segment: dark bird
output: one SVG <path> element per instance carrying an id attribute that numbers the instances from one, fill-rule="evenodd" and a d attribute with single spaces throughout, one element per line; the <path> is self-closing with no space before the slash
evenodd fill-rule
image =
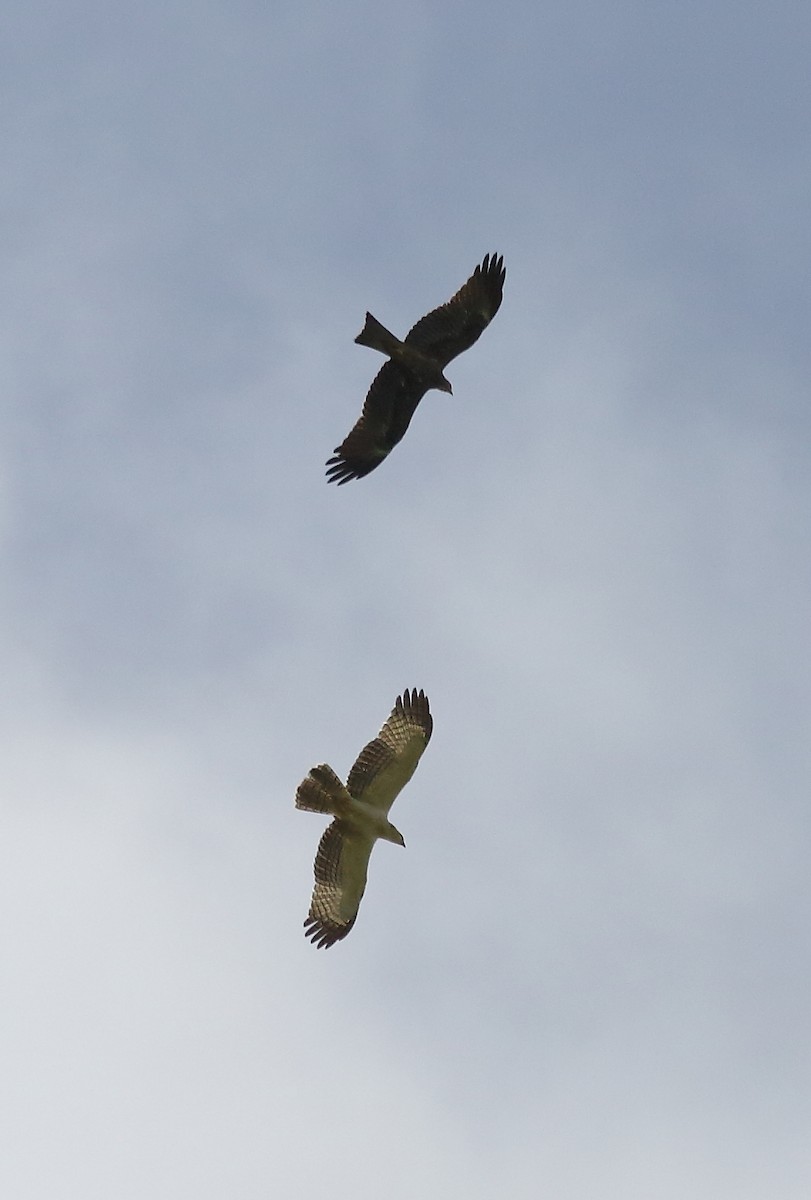
<path id="1" fill-rule="evenodd" d="M 305 928 L 306 934 L 318 948 L 327 948 L 346 936 L 354 925 L 367 880 L 368 863 L 375 841 L 380 838 L 404 846 L 402 834 L 388 821 L 388 813 L 396 797 L 411 778 L 430 739 L 433 726 L 427 696 L 415 689 L 402 693 L 377 737 L 367 744 L 352 767 L 345 787 L 332 768 L 325 764 L 314 767 L 296 790 L 296 808 L 335 816 L 321 837 L 314 865 L 315 884 Z"/>
<path id="2" fill-rule="evenodd" d="M 443 372 L 448 363 L 472 345 L 491 321 L 501 305 L 506 272 L 502 256 L 488 255 L 452 299 L 423 317 L 401 342 L 367 311 L 365 326 L 354 341 L 380 351 L 388 358 L 371 385 L 358 421 L 327 463 L 327 479 L 340 485 L 366 475 L 378 466 L 405 434 L 416 408 L 426 391 L 433 388 L 452 394 L 452 387 Z"/>

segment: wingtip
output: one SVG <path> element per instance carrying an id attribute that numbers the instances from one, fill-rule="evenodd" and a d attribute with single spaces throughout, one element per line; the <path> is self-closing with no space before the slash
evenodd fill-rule
<path id="1" fill-rule="evenodd" d="M 503 285 L 506 274 L 506 270 L 503 263 L 503 256 L 496 251 L 486 254 L 480 268 L 481 274 L 486 275 L 499 276 Z"/>
<path id="2" fill-rule="evenodd" d="M 334 455 L 325 462 L 327 483 L 335 483 L 339 486 L 356 479 L 360 479 L 367 475 L 383 461 L 381 457 L 370 464 L 344 457 L 340 447 L 336 447 Z"/>
<path id="3" fill-rule="evenodd" d="M 310 940 L 315 947 L 319 949 L 329 948 L 347 936 L 354 924 L 354 918 L 346 927 L 340 927 L 324 921 L 316 917 L 308 916 L 303 923 L 306 938 Z"/>
<path id="4" fill-rule="evenodd" d="M 429 739 L 433 729 L 433 719 L 428 698 L 423 689 L 406 688 L 401 695 L 397 697 L 394 708 L 404 714 L 419 719 Z"/>
<path id="5" fill-rule="evenodd" d="M 340 486 L 361 476 L 356 469 L 347 462 L 339 452 L 340 448 L 336 448 L 335 455 L 325 462 L 327 483 L 335 483 Z"/>

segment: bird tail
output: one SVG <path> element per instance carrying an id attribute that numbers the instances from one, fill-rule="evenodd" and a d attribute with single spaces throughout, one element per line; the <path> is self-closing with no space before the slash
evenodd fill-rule
<path id="1" fill-rule="evenodd" d="M 332 769 L 325 763 L 311 769 L 308 775 L 298 787 L 295 800 L 296 808 L 306 811 L 337 815 L 344 811 L 350 798 L 349 794 L 341 781 Z"/>
<path id="2" fill-rule="evenodd" d="M 402 344 L 397 337 L 389 331 L 371 314 L 367 311 L 364 327 L 354 340 L 359 344 L 367 346 L 391 357 Z"/>

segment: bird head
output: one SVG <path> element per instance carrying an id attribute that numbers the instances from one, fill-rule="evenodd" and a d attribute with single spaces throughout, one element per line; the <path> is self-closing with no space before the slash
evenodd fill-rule
<path id="1" fill-rule="evenodd" d="M 389 821 L 386 833 L 386 839 L 405 848 L 405 842 L 402 834 Z"/>

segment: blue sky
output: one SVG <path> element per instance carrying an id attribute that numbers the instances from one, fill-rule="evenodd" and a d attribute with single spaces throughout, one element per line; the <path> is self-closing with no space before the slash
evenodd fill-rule
<path id="1" fill-rule="evenodd" d="M 9 4 L 4 15 L 0 499 L 3 763 L 0 767 L 2 931 L 3 1193 L 23 1200 L 257 1197 L 489 1197 L 624 1200 L 804 1200 L 808 1193 L 809 953 L 811 477 L 809 471 L 809 16 L 792 5 L 374 4 Z M 392 816 L 408 847 L 378 846 L 359 920 L 347 941 L 319 953 L 302 936 L 321 821 L 292 807 L 297 784 L 316 761 L 345 772 L 405 686 L 425 687 L 436 719 L 432 743 Z M 505 303 L 480 342 L 448 369 L 455 396 L 429 393 L 401 444 L 377 472 L 340 490 L 325 484 L 323 463 L 355 421 L 379 358 L 353 343 L 367 308 L 398 333 L 454 292 L 488 251 L 505 255 Z"/>

